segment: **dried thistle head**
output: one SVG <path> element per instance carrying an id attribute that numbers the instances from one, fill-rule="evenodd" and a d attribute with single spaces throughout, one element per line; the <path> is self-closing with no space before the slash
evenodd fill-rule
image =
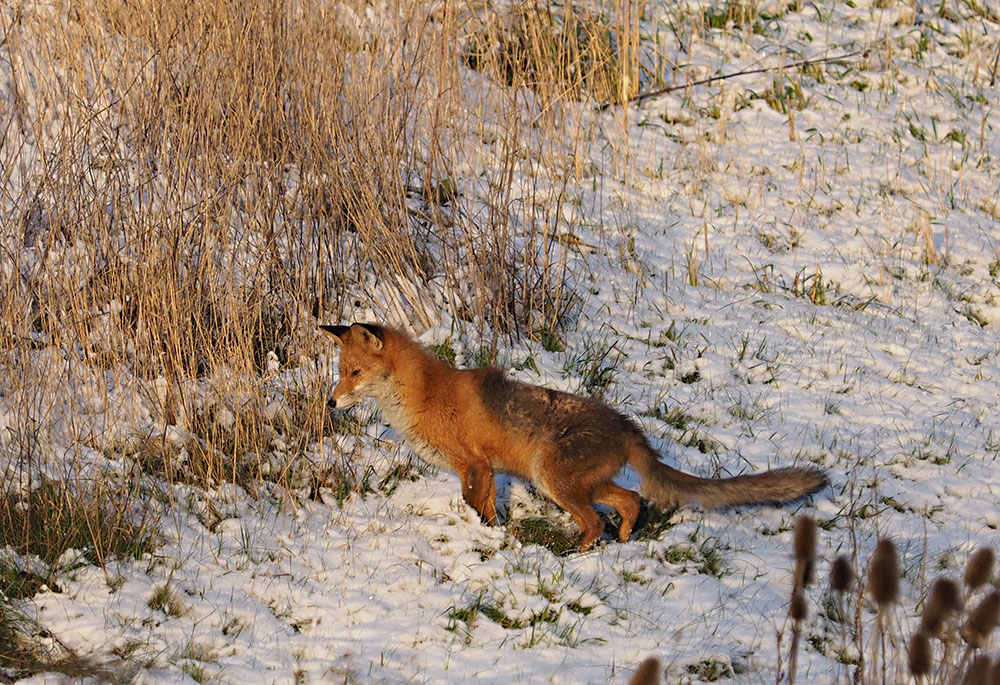
<path id="1" fill-rule="evenodd" d="M 817 526 L 815 521 L 811 516 L 803 515 L 797 519 L 794 529 L 794 555 L 796 560 L 806 560 L 811 561 L 815 559 L 816 553 Z"/>
<path id="2" fill-rule="evenodd" d="M 831 567 L 829 580 L 831 590 L 838 593 L 844 593 L 849 591 L 855 580 L 855 572 L 850 560 L 844 555 L 836 557 Z"/>
<path id="3" fill-rule="evenodd" d="M 970 613 L 961 631 L 962 636 L 970 647 L 979 648 L 984 646 L 990 633 L 996 626 L 1000 617 L 1000 592 L 994 591 L 986 596 Z"/>
<path id="4" fill-rule="evenodd" d="M 868 581 L 869 591 L 873 599 L 880 608 L 897 601 L 899 596 L 900 567 L 898 557 L 894 543 L 889 538 L 882 538 L 877 544 L 870 563 L 868 573 Z"/>
<path id="5" fill-rule="evenodd" d="M 908 646 L 908 662 L 911 673 L 915 676 L 920 676 L 928 674 L 931 669 L 933 656 L 930 641 L 927 634 L 919 629 L 913 635 Z"/>
<path id="6" fill-rule="evenodd" d="M 816 551 L 817 527 L 815 521 L 812 517 L 803 515 L 798 518 L 795 525 L 793 539 L 794 557 L 796 561 L 795 583 L 797 588 L 810 586 L 814 579 L 814 574 Z"/>
<path id="7" fill-rule="evenodd" d="M 808 615 L 808 609 L 804 594 L 798 589 L 793 592 L 789 609 L 789 617 L 796 622 L 804 620 Z"/>
<path id="8" fill-rule="evenodd" d="M 995 561 L 995 555 L 993 549 L 989 547 L 984 547 L 979 549 L 970 557 L 965 571 L 964 580 L 966 586 L 970 591 L 979 588 L 989 580 L 992 573 Z"/>
<path id="9" fill-rule="evenodd" d="M 947 618 L 961 610 L 963 604 L 961 591 L 957 582 L 950 578 L 942 577 L 935 580 L 932 584 L 923 608 L 920 629 L 932 636 L 938 636 Z"/>

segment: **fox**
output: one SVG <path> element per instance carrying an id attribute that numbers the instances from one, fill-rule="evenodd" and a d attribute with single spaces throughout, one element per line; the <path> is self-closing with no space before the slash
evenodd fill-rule
<path id="1" fill-rule="evenodd" d="M 387 421 L 422 460 L 458 474 L 462 497 L 487 526 L 498 524 L 496 473 L 501 472 L 532 483 L 540 492 L 570 514 L 579 529 L 577 551 L 587 551 L 603 533 L 604 525 L 594 506 L 599 503 L 619 512 L 618 541 L 627 542 L 639 515 L 641 498 L 668 512 L 692 503 L 711 509 L 757 504 L 785 504 L 813 494 L 829 483 L 825 471 L 810 467 L 788 467 L 725 478 L 703 478 L 666 465 L 635 421 L 597 398 L 581 396 L 515 380 L 502 370 L 492 366 L 470 369 L 458 369 L 443 361 L 400 329 L 376 323 L 353 323 L 349 325 L 320 325 L 339 346 L 339 378 L 328 404 L 335 409 L 347 409 L 366 397 L 373 398 Z M 620 487 L 612 481 L 627 463 L 640 477 L 640 492 Z"/>

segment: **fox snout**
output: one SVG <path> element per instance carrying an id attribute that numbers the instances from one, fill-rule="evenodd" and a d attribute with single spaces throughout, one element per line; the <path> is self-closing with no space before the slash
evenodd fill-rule
<path id="1" fill-rule="evenodd" d="M 335 394 L 327 401 L 327 406 L 332 409 L 342 410 L 350 408 L 360 401 L 361 397 L 353 394 L 345 395 L 339 397 Z"/>
<path id="2" fill-rule="evenodd" d="M 342 383 L 337 385 L 332 396 L 327 403 L 330 408 L 340 410 L 350 408 L 359 402 L 365 394 L 362 386 L 356 385 L 352 388 L 344 388 Z"/>
<path id="3" fill-rule="evenodd" d="M 336 395 L 330 397 L 327 403 L 327 406 L 332 409 L 342 410 L 347 409 L 353 406 L 358 402 L 358 398 L 353 398 L 349 396 L 344 396 L 338 399 Z"/>
<path id="4" fill-rule="evenodd" d="M 341 410 L 348 408 L 354 404 L 355 402 L 347 400 L 347 397 L 343 396 L 338 399 L 338 397 L 336 393 L 328 399 L 327 405 L 329 408 Z"/>

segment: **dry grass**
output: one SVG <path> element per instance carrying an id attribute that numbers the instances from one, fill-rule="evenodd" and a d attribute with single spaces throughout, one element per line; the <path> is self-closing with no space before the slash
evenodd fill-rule
<path id="1" fill-rule="evenodd" d="M 0 182 L 0 398 L 0 544 L 45 574 L 27 585 L 13 567 L 0 569 L 6 581 L 0 599 L 0 666 L 21 675 L 44 670 L 101 676 L 102 666 L 34 651 L 15 603 L 81 560 L 103 566 L 113 557 L 140 556 L 156 546 L 158 518 L 173 501 L 172 485 L 213 489 L 232 482 L 256 497 L 278 488 L 341 501 L 352 491 L 372 487 L 345 454 L 326 464 L 324 440 L 337 433 L 365 431 L 365 421 L 331 416 L 326 407 L 329 378 L 315 324 L 376 316 L 421 330 L 448 320 L 470 333 L 486 331 L 491 357 L 507 335 L 556 336 L 575 308 L 565 202 L 568 183 L 582 170 L 589 125 L 579 97 L 612 98 L 622 90 L 622 31 L 607 14 L 567 8 L 561 19 L 527 6 L 517 16 L 518 43 L 500 43 L 471 70 L 467 36 L 492 37 L 494 13 L 419 0 L 396 0 L 380 6 L 312 0 L 193 0 L 186 2 L 89 0 L 71 4 L 17 4 L 0 10 Z M 528 59 L 533 80 L 512 86 L 507 71 Z"/>
<path id="2" fill-rule="evenodd" d="M 557 209 L 575 150 L 568 118 L 557 111 L 560 103 L 591 89 L 602 97 L 619 88 L 620 51 L 608 18 L 593 29 L 589 13 L 567 10 L 565 22 L 534 8 L 515 11 L 516 46 L 501 35 L 479 66 L 497 85 L 485 96 L 462 87 L 469 76 L 454 48 L 471 23 L 417 2 L 395 4 L 377 33 L 366 26 L 363 9 L 312 2 L 123 3 L 105 0 L 84 4 L 57 18 L 26 14 L 9 28 L 17 129 L 0 150 L 10 177 L 5 250 L 14 261 L 2 284 L 15 294 L 2 305 L 6 331 L 54 343 L 73 339 L 88 363 L 107 369 L 124 364 L 140 377 L 164 377 L 169 384 L 162 408 L 169 416 L 181 412 L 178 382 L 224 366 L 238 374 L 260 374 L 271 351 L 282 364 L 314 349 L 309 333 L 316 319 L 349 315 L 357 299 L 420 329 L 435 324 L 442 313 L 508 333 L 517 330 L 534 310 L 555 328 L 572 303 L 566 289 L 566 246 Z M 482 140 L 464 140 L 459 131 L 481 129 L 486 123 L 500 136 L 503 175 L 491 179 L 485 194 L 455 186 L 454 160 L 481 154 Z M 523 68 L 531 87 L 544 91 L 547 113 L 542 125 L 507 86 L 513 64 Z M 514 199 L 512 169 L 553 188 Z M 61 65 L 33 82 L 39 60 Z M 35 253 L 54 256 L 60 263 L 29 260 Z M 366 273 L 385 285 L 373 290 Z"/>
<path id="3" fill-rule="evenodd" d="M 329 369 L 314 362 L 326 348 L 316 344 L 315 323 L 377 316 L 422 330 L 448 319 L 471 332 L 487 331 L 492 357 L 505 335 L 553 336 L 573 316 L 572 245 L 563 210 L 568 183 L 583 169 L 592 110 L 579 99 L 616 100 L 633 93 L 628 71 L 635 68 L 636 8 L 517 6 L 505 15 L 481 8 L 405 0 L 378 6 L 310 0 L 195 0 L 184 2 L 89 0 L 69 5 L 20 4 L 0 11 L 3 32 L 2 109 L 0 251 L 0 393 L 13 413 L 0 419 L 0 469 L 5 475 L 0 501 L 0 544 L 54 565 L 67 548 L 81 548 L 94 563 L 125 554 L 141 555 L 153 542 L 162 482 L 209 488 L 231 481 L 256 496 L 265 482 L 285 488 L 333 487 L 339 500 L 354 485 L 348 468 L 312 462 L 313 447 L 335 432 L 365 428 L 335 424 L 325 407 Z M 280 379 L 288 369 L 300 369 L 293 384 Z"/>
<path id="4" fill-rule="evenodd" d="M 634 94 L 634 84 L 630 76 L 628 26 L 624 27 L 597 8 L 569 5 L 561 6 L 521 3 L 503 10 L 472 13 L 472 33 L 466 40 L 465 59 L 470 67 L 488 74 L 513 87 L 528 86 L 548 104 L 562 99 L 595 100 L 600 103 L 624 102 Z"/>

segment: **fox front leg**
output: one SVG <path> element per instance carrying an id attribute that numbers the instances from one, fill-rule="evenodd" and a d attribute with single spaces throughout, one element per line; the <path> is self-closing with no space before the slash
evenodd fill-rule
<path id="1" fill-rule="evenodd" d="M 489 525 L 493 525 L 497 522 L 495 477 L 492 467 L 484 463 L 474 462 L 458 471 L 462 487 L 463 498 L 480 516 L 483 522 Z"/>

